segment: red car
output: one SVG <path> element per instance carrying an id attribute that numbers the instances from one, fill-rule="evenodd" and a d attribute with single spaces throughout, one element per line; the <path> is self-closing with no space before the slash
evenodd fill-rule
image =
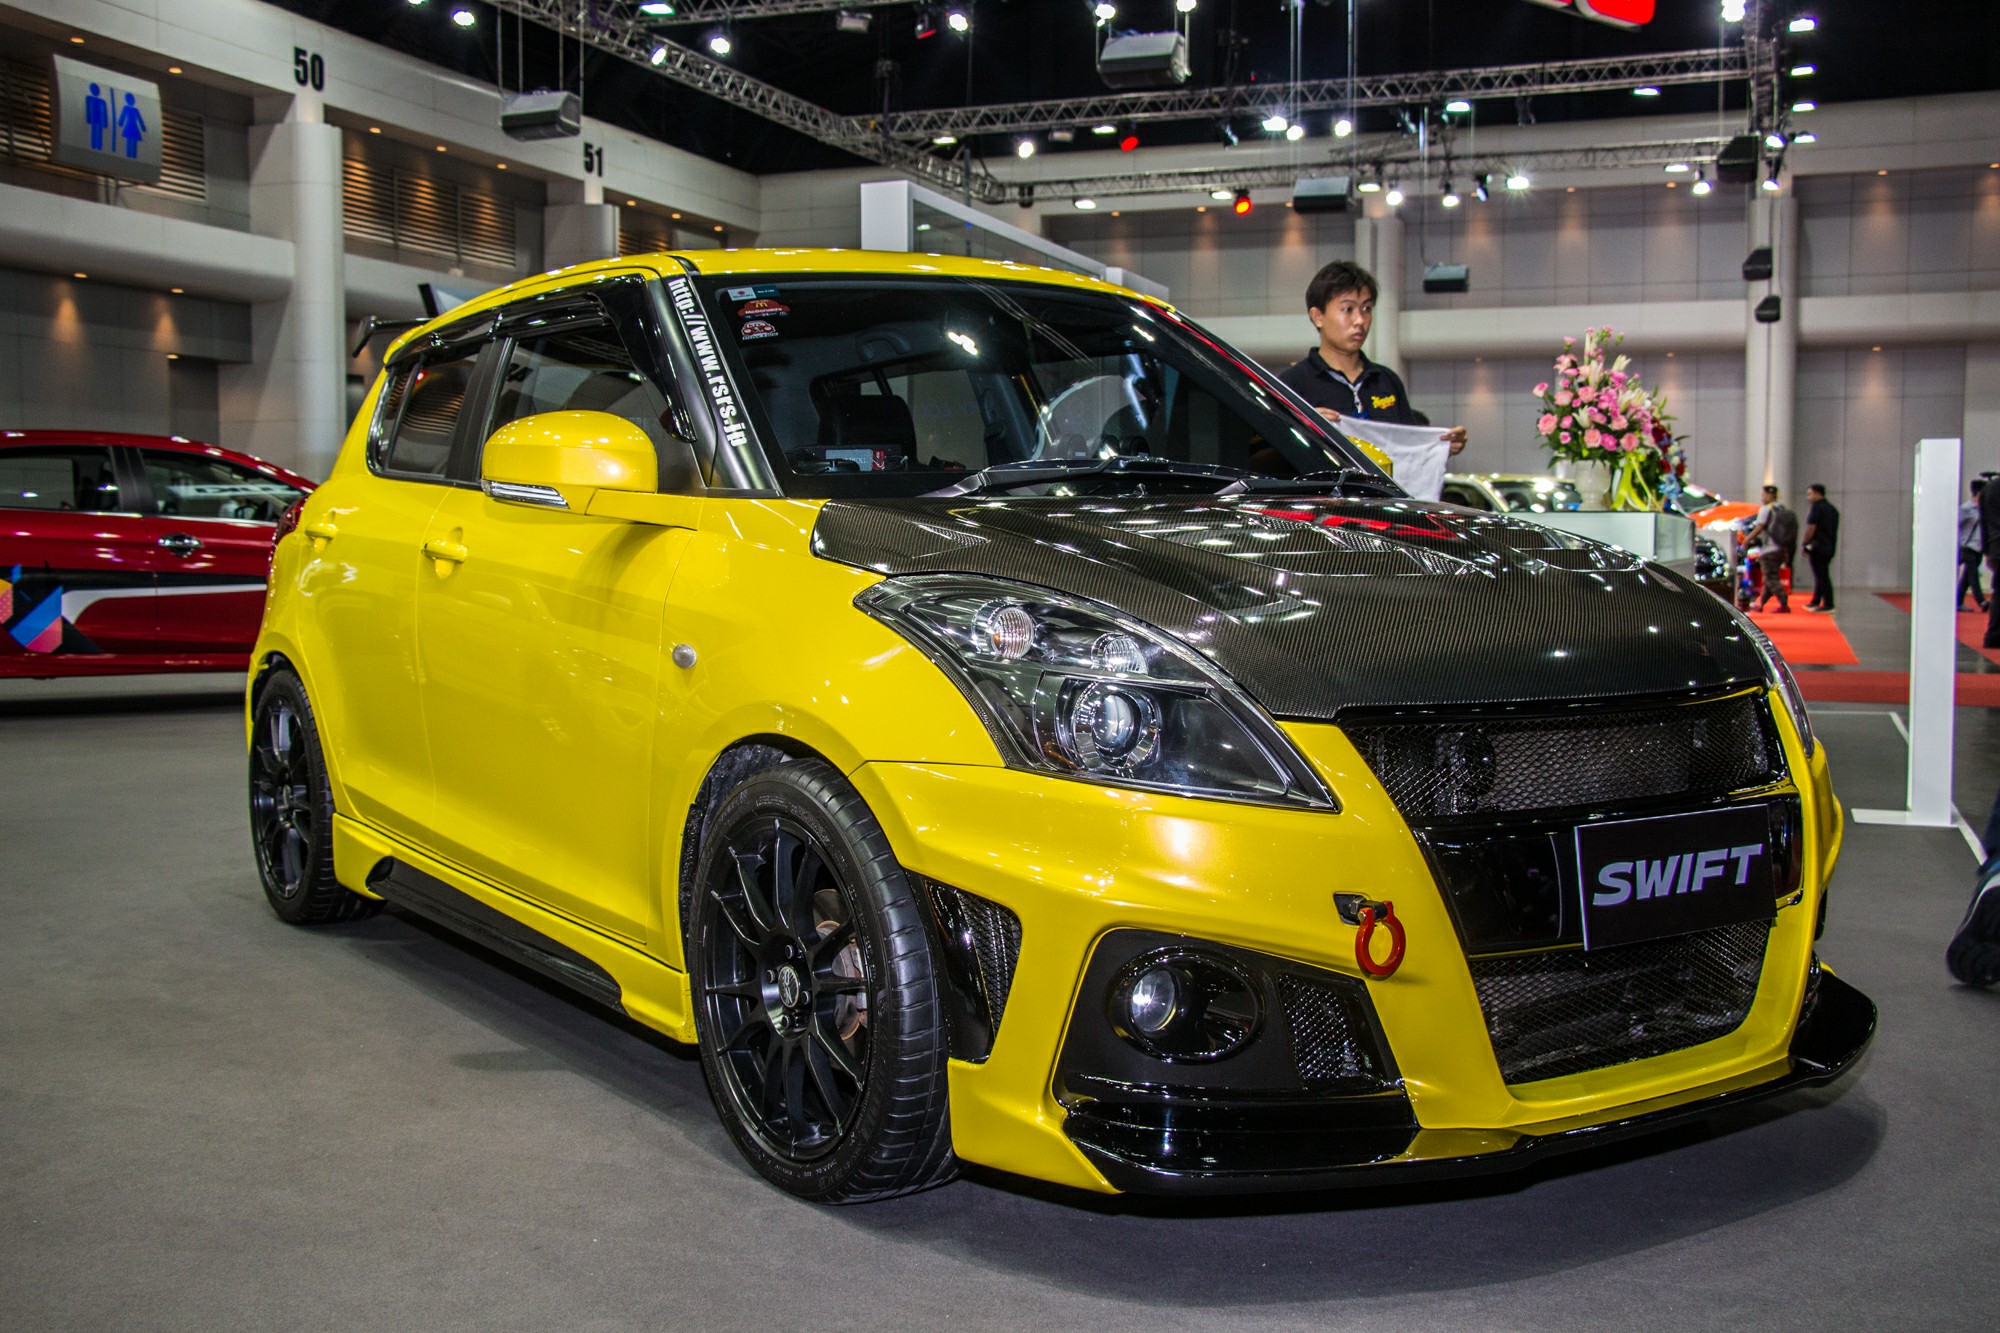
<path id="1" fill-rule="evenodd" d="M 261 618 L 275 525 L 287 508 L 314 487 L 312 481 L 245 454 L 176 437 L 73 431 L 0 431 L 0 678 L 245 669 Z"/>

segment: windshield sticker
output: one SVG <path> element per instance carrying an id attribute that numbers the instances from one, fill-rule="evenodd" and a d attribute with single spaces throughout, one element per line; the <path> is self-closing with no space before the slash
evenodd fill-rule
<path id="1" fill-rule="evenodd" d="M 759 285 L 751 287 L 741 287 L 725 289 L 723 293 L 724 298 L 731 301 L 747 301 L 763 298 L 776 298 L 779 294 L 779 289 L 773 285 Z"/>
<path id="2" fill-rule="evenodd" d="M 779 332 L 776 326 L 765 320 L 753 319 L 744 322 L 739 331 L 739 338 L 744 341 L 775 337 Z"/>
<path id="3" fill-rule="evenodd" d="M 722 431 L 725 444 L 732 448 L 742 448 L 747 442 L 747 431 L 740 406 L 722 367 L 721 360 L 707 318 L 701 312 L 690 283 L 684 277 L 670 280 L 669 291 L 675 310 L 688 334 L 698 367 L 708 391 Z"/>
<path id="4" fill-rule="evenodd" d="M 789 314 L 791 308 L 774 300 L 766 299 L 751 300 L 737 310 L 738 317 L 749 318 L 773 318 Z"/>

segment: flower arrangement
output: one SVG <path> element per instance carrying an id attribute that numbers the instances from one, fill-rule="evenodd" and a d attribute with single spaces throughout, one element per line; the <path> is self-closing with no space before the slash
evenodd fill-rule
<path id="1" fill-rule="evenodd" d="M 1536 424 L 1537 434 L 1562 473 L 1570 469 L 1563 464 L 1602 464 L 1609 478 L 1606 492 L 1607 508 L 1658 510 L 1675 485 L 1682 464 L 1664 394 L 1649 392 L 1630 368 L 1630 357 L 1616 351 L 1624 337 L 1607 328 L 1587 328 L 1580 351 L 1575 338 L 1567 336 L 1554 364 L 1554 379 L 1534 386 L 1543 407 Z"/>

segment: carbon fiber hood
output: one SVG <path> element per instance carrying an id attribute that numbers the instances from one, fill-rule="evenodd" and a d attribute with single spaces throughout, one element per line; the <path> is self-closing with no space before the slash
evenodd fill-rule
<path id="1" fill-rule="evenodd" d="M 1173 634 L 1210 658 L 1278 717 L 1329 721 L 1348 708 L 1492 704 L 1676 693 L 1763 680 L 1762 660 L 1722 602 L 1690 582 L 1607 546 L 1521 521 L 1415 501 L 1246 497 L 1194 499 L 935 499 L 828 502 L 814 530 L 814 551 L 825 558 L 889 574 L 968 573 L 1011 579 L 1095 600 Z"/>

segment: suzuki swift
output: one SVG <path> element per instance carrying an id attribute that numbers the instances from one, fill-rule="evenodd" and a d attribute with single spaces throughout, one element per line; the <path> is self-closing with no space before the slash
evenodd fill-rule
<path id="1" fill-rule="evenodd" d="M 247 700 L 254 852 L 270 903 L 287 922 L 334 923 L 392 904 L 437 920 L 699 1050 L 716 1109 L 745 1158 L 775 1184 L 815 1201 L 875 1199 L 944 1181 L 965 1161 L 1092 1191 L 1260 1191 L 1498 1170 L 1841 1074 L 1871 1038 L 1875 1009 L 1814 955 L 1843 824 L 1796 685 L 1755 627 L 1698 587 L 1614 549 L 1504 516 L 1418 501 L 1268 374 L 1159 301 L 1046 268 L 929 256 L 778 250 L 624 258 L 533 278 L 466 304 L 396 342 L 328 480 L 284 519 Z"/>

